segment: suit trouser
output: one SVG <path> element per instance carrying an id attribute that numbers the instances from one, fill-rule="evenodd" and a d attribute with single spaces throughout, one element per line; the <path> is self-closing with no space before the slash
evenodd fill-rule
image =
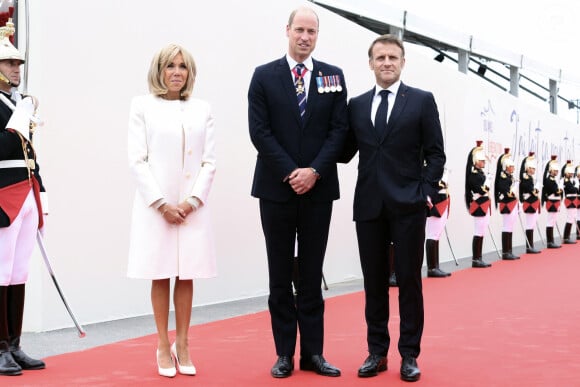
<path id="1" fill-rule="evenodd" d="M 386 355 L 390 344 L 390 336 L 388 331 L 389 309 L 389 288 L 388 284 L 389 264 L 387 249 L 389 242 L 393 242 L 395 261 L 395 271 L 397 278 L 399 293 L 400 336 L 398 346 L 401 356 L 409 356 L 418 357 L 420 352 L 420 344 L 424 323 L 424 313 L 422 289 L 421 269 L 423 260 L 426 217 L 426 210 L 408 214 L 395 214 L 383 209 L 379 218 L 368 221 L 357 221 L 356 225 L 361 265 L 364 277 L 365 299 L 365 316 L 367 324 L 367 340 L 369 354 Z"/>
<path id="2" fill-rule="evenodd" d="M 298 329 L 300 330 L 300 352 L 303 356 L 323 354 L 323 346 L 324 320 L 323 322 L 324 304 L 321 287 L 323 262 L 327 244 L 332 208 L 332 201 L 315 203 L 304 197 L 295 196 L 289 202 L 281 203 L 260 199 L 260 211 L 263 231 L 265 236 L 269 273 L 269 288 L 270 292 L 268 302 L 275 345 L 278 356 L 294 356 Z M 298 265 L 299 277 L 296 300 L 292 290 L 292 277 L 294 261 L 294 252 L 296 237 L 298 242 Z"/>

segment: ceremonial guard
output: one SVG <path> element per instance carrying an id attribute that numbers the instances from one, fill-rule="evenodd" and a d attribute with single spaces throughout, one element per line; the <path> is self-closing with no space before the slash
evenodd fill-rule
<path id="1" fill-rule="evenodd" d="M 525 232 L 527 242 L 526 253 L 533 254 L 540 253 L 540 250 L 536 250 L 534 247 L 534 231 L 541 208 L 540 206 L 539 189 L 536 187 L 534 178 L 537 164 L 536 163 L 534 152 L 529 152 L 528 156 L 523 159 L 521 164 L 520 171 L 519 197 L 525 216 L 525 224 L 526 228 Z"/>
<path id="2" fill-rule="evenodd" d="M 499 205 L 499 210 L 502 215 L 503 220 L 502 235 L 502 260 L 514 260 L 519 259 L 519 256 L 514 255 L 512 249 L 512 235 L 514 225 L 518 216 L 518 202 L 516 194 L 512 191 L 515 181 L 513 174 L 514 173 L 515 165 L 511 157 L 510 148 L 504 148 L 504 154 L 498 158 L 495 180 L 495 189 L 494 193 L 496 209 Z"/>
<path id="3" fill-rule="evenodd" d="M 575 226 L 577 209 L 578 195 L 579 190 L 575 176 L 575 171 L 571 161 L 569 159 L 562 170 L 562 180 L 564 192 L 564 202 L 566 209 L 566 223 L 564 229 L 564 234 L 563 236 L 565 244 L 576 244 L 575 240 L 571 239 L 572 228 Z"/>
<path id="4" fill-rule="evenodd" d="M 578 196 L 576 196 L 576 201 L 575 199 L 576 207 L 576 240 L 580 240 L 580 165 L 577 165 L 575 169 L 574 170 L 574 175 L 577 175 L 574 179 L 575 184 L 578 189 Z"/>
<path id="5" fill-rule="evenodd" d="M 489 184 L 484 171 L 486 160 L 484 150 L 482 147 L 482 141 L 477 141 L 476 146 L 469 152 L 467 160 L 465 184 L 465 199 L 468 211 L 474 219 L 474 234 L 472 244 L 472 267 L 477 268 L 486 268 L 492 265 L 483 261 L 482 256 L 483 238 L 490 219 L 491 210 L 489 194 Z"/>
<path id="6" fill-rule="evenodd" d="M 558 164 L 556 155 L 552 155 L 550 160 L 546 165 L 544 172 L 542 194 L 542 203 L 548 212 L 546 226 L 546 230 L 547 248 L 558 248 L 562 246 L 554 242 L 554 228 L 556 225 L 557 217 L 562 198 L 562 190 L 558 183 L 557 179 L 560 169 Z"/>
<path id="7" fill-rule="evenodd" d="M 34 246 L 37 230 L 42 229 L 43 223 L 42 207 L 40 203 L 40 191 L 44 191 L 32 142 L 32 133 L 36 120 L 34 116 L 37 103 L 33 97 L 20 95 L 16 89 L 20 82 L 20 66 L 24 61 L 24 57 L 12 44 L 8 38 L 14 33 L 14 26 L 10 19 L 5 27 L 0 28 L 0 375 L 21 375 L 23 370 L 39 369 L 46 368 L 43 361 L 30 358 L 20 349 L 20 339 L 22 328 L 25 294 L 25 284 L 28 278 L 30 260 Z"/>
<path id="8" fill-rule="evenodd" d="M 444 230 L 449 215 L 450 199 L 448 188 L 448 172 L 446 169 L 439 183 L 439 189 L 434 197 L 431 197 L 431 201 L 432 207 L 430 208 L 426 222 L 426 235 L 425 248 L 428 271 L 427 272 L 427 277 L 448 277 L 452 274 L 439 269 L 439 239 Z"/>

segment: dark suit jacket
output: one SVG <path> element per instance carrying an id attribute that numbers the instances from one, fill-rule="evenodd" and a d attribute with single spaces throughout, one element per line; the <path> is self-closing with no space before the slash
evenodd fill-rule
<path id="1" fill-rule="evenodd" d="M 251 81 L 248 94 L 249 106 L 249 130 L 251 139 L 258 152 L 252 188 L 252 196 L 278 202 L 285 202 L 295 195 L 289 184 L 283 181 L 295 168 L 312 167 L 318 171 L 321 177 L 316 183 L 313 189 L 303 196 L 309 196 L 313 201 L 331 201 L 339 198 L 339 187 L 336 164 L 341 153 L 347 129 L 346 98 L 346 87 L 342 70 L 337 67 L 314 60 L 310 83 L 304 122 L 300 118 L 295 88 L 287 59 L 284 57 L 256 68 Z M 316 77 L 339 75 L 343 91 L 330 93 L 319 93 L 316 83 Z"/>
<path id="2" fill-rule="evenodd" d="M 389 211 L 401 214 L 415 212 L 426 208 L 426 195 L 434 197 L 438 189 L 438 183 L 442 176 L 446 159 L 444 152 L 442 135 L 437 106 L 431 93 L 401 83 L 388 121 L 386 134 L 379 137 L 371 121 L 371 109 L 374 89 L 350 100 L 348 108 L 349 118 L 349 130 L 344 152 L 341 161 L 348 162 L 359 151 L 358 177 L 355 191 L 354 206 L 354 221 L 370 220 L 379 217 L 384 204 Z"/>

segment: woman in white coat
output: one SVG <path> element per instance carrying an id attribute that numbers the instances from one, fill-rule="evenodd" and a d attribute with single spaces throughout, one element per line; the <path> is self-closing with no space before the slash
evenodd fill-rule
<path id="1" fill-rule="evenodd" d="M 214 122 L 208 103 L 191 97 L 196 71 L 194 60 L 184 48 L 171 44 L 159 51 L 152 60 L 148 76 L 150 94 L 136 97 L 131 102 L 128 141 L 128 152 L 130 168 L 137 187 L 133 208 L 128 265 L 128 278 L 152 279 L 151 298 L 158 335 L 156 355 L 159 375 L 173 377 L 178 373 L 194 375 L 196 370 L 191 360 L 188 348 L 188 335 L 193 297 L 193 278 L 213 278 L 216 274 L 215 255 L 207 200 L 215 172 L 214 135 Z M 174 296 L 176 341 L 171 345 L 168 333 L 168 319 L 170 303 L 170 281 L 175 277 Z"/>

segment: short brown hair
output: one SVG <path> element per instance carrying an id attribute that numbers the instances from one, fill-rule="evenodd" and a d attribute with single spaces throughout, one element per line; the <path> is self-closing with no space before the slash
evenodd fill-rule
<path id="1" fill-rule="evenodd" d="M 185 64 L 188 71 L 188 75 L 186 83 L 180 92 L 181 99 L 186 100 L 191 96 L 196 75 L 196 67 L 194 59 L 189 52 L 179 45 L 173 44 L 169 44 L 158 52 L 152 59 L 148 74 L 148 85 L 151 93 L 158 96 L 167 94 L 168 89 L 163 80 L 163 72 L 178 54 L 181 53 Z"/>
<path id="2" fill-rule="evenodd" d="M 376 38 L 371 44 L 368 50 L 368 55 L 369 59 L 372 59 L 372 51 L 375 44 L 379 43 L 386 44 L 390 43 L 395 44 L 401 48 L 402 52 L 402 56 L 404 59 L 405 55 L 405 51 L 402 40 L 397 37 L 396 35 L 390 34 L 385 34 Z"/>

